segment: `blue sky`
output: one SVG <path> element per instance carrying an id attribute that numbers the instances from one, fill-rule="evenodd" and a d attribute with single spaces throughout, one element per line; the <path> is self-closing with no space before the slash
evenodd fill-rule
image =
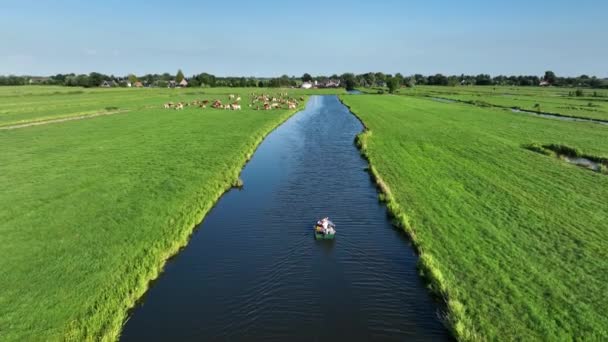
<path id="1" fill-rule="evenodd" d="M 225 76 L 230 75 L 260 76 L 297 75 L 308 72 L 314 75 L 350 72 L 382 71 L 387 73 L 502 74 L 541 74 L 548 69 L 565 76 L 585 74 L 608 77 L 608 0 L 530 0 L 492 1 L 488 0 L 436 1 L 381 0 L 375 1 L 310 0 L 297 2 L 264 0 L 250 1 L 233 0 L 229 1 L 67 1 L 0 0 L 0 74 L 27 74 L 44 75 L 69 72 L 84 73 L 96 71 L 115 75 L 172 72 L 180 68 L 188 75 L 204 72 Z"/>

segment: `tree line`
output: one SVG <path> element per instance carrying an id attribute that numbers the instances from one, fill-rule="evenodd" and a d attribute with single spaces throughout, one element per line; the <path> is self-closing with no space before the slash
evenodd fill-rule
<path id="1" fill-rule="evenodd" d="M 31 84 L 54 85 L 85 87 L 100 87 L 106 80 L 111 86 L 126 87 L 140 81 L 143 86 L 158 87 L 168 87 L 172 81 L 179 83 L 185 77 L 190 87 L 298 87 L 304 82 L 315 82 L 321 85 L 331 80 L 340 82 L 341 86 L 351 89 L 358 87 L 387 87 L 391 90 L 401 87 L 413 87 L 417 85 L 427 85 L 450 86 L 463 85 L 500 86 L 533 86 L 546 85 L 568 87 L 608 88 L 608 81 L 594 76 L 583 75 L 576 77 L 560 77 L 551 71 L 546 71 L 543 76 L 529 75 L 507 76 L 503 75 L 493 76 L 488 74 L 470 75 L 445 75 L 441 74 L 429 75 L 416 74 L 408 76 L 398 73 L 393 75 L 380 72 L 370 72 L 362 74 L 345 73 L 340 75 L 335 74 L 327 76 L 322 75 L 314 76 L 306 73 L 300 77 L 284 75 L 273 78 L 247 77 L 221 77 L 206 73 L 202 73 L 186 78 L 181 70 L 174 75 L 168 73 L 158 74 L 149 74 L 138 76 L 132 74 L 120 77 L 94 72 L 87 74 L 59 74 L 48 77 L 16 76 L 0 76 L 0 85 L 26 85 Z"/>

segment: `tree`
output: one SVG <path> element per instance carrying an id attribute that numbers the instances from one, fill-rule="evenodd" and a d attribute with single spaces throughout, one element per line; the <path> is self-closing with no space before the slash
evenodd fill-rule
<path id="1" fill-rule="evenodd" d="M 593 88 L 598 88 L 602 86 L 602 81 L 596 77 L 594 75 L 589 81 L 589 86 Z"/>
<path id="2" fill-rule="evenodd" d="M 199 81 L 195 78 L 192 78 L 188 83 L 188 87 L 199 87 L 200 85 Z"/>
<path id="3" fill-rule="evenodd" d="M 133 74 L 129 74 L 128 76 L 128 80 L 132 85 L 138 81 L 137 77 Z"/>
<path id="4" fill-rule="evenodd" d="M 366 73 L 363 77 L 365 81 L 367 87 L 371 87 L 375 86 L 375 74 L 370 72 L 371 73 Z"/>
<path id="5" fill-rule="evenodd" d="M 411 88 L 415 87 L 416 83 L 416 80 L 414 76 L 412 76 L 408 78 L 406 82 L 406 86 L 409 88 Z"/>
<path id="6" fill-rule="evenodd" d="M 424 85 L 428 83 L 428 78 L 420 74 L 415 74 L 414 77 L 415 84 L 422 85 Z"/>
<path id="7" fill-rule="evenodd" d="M 475 80 L 475 84 L 478 85 L 491 85 L 492 83 L 492 79 L 490 75 L 486 74 L 480 74 L 476 76 Z"/>
<path id="8" fill-rule="evenodd" d="M 179 69 L 176 75 L 175 81 L 178 83 L 179 83 L 184 79 L 184 75 L 181 69 Z"/>
<path id="9" fill-rule="evenodd" d="M 386 77 L 384 73 L 380 72 L 378 72 L 374 74 L 375 78 L 375 81 L 378 83 L 384 83 L 386 81 Z"/>
<path id="10" fill-rule="evenodd" d="M 394 77 L 398 80 L 400 85 L 404 85 L 405 84 L 405 80 L 402 74 L 400 73 L 396 73 Z"/>
<path id="11" fill-rule="evenodd" d="M 389 93 L 393 94 L 400 87 L 400 83 L 399 79 L 395 77 L 392 77 L 386 80 L 389 92 Z"/>
<path id="12" fill-rule="evenodd" d="M 344 73 L 339 77 L 341 81 L 344 85 L 347 91 L 348 90 L 354 90 L 356 85 L 355 79 L 355 75 L 351 73 Z"/>
<path id="13" fill-rule="evenodd" d="M 448 85 L 448 78 L 445 76 L 441 74 L 435 74 L 437 75 L 429 76 L 428 79 L 428 84 L 431 85 Z M 421 82 L 416 82 L 419 83 Z"/>
<path id="14" fill-rule="evenodd" d="M 76 76 L 76 86 L 87 87 L 89 87 L 89 79 L 87 75 L 83 74 Z"/>
<path id="15" fill-rule="evenodd" d="M 92 72 L 89 74 L 88 81 L 88 86 L 93 87 L 97 87 L 101 85 L 101 84 L 107 76 L 101 74 L 96 72 Z"/>
<path id="16" fill-rule="evenodd" d="M 290 83 L 290 79 L 288 75 L 285 74 L 281 76 L 278 81 L 279 87 L 288 87 Z"/>
<path id="17" fill-rule="evenodd" d="M 556 82 L 556 78 L 557 78 L 554 72 L 550 71 L 546 71 L 544 76 L 544 80 L 550 84 L 554 84 Z"/>
<path id="18" fill-rule="evenodd" d="M 311 75 L 307 73 L 304 73 L 302 77 L 301 78 L 302 82 L 312 82 L 313 79 Z"/>

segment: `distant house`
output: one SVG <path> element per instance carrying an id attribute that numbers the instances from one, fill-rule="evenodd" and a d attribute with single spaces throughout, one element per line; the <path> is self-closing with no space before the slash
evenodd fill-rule
<path id="1" fill-rule="evenodd" d="M 304 82 L 301 86 L 302 89 L 311 89 L 313 86 L 313 84 L 309 82 Z"/>
<path id="2" fill-rule="evenodd" d="M 177 84 L 175 80 L 170 80 L 169 82 L 168 80 L 167 87 L 170 88 L 174 88 L 178 85 Z"/>
<path id="3" fill-rule="evenodd" d="M 137 88 L 139 88 L 143 87 L 143 86 L 142 82 L 138 81 L 134 83 L 133 86 Z"/>
<path id="4" fill-rule="evenodd" d="M 384 81 L 377 81 L 376 84 L 377 87 L 387 87 L 387 83 Z"/>
<path id="5" fill-rule="evenodd" d="M 326 83 L 325 87 L 328 88 L 336 88 L 340 87 L 340 80 L 330 80 Z"/>
<path id="6" fill-rule="evenodd" d="M 50 78 L 48 77 L 31 77 L 28 82 L 30 84 L 41 84 L 46 82 L 50 80 Z"/>
<path id="7" fill-rule="evenodd" d="M 321 88 L 338 88 L 340 85 L 340 80 L 329 80 L 325 81 L 322 81 L 317 83 L 317 81 L 315 81 L 315 86 Z"/>
<path id="8" fill-rule="evenodd" d="M 113 87 L 117 86 L 117 83 L 113 80 L 104 80 L 100 85 L 100 87 L 107 88 Z"/>
<path id="9" fill-rule="evenodd" d="M 549 86 L 551 85 L 548 81 L 544 80 L 542 80 L 539 84 L 539 86 Z"/>
<path id="10" fill-rule="evenodd" d="M 181 80 L 183 81 L 180 81 L 178 85 L 181 87 L 187 87 L 188 85 L 188 83 L 186 79 L 185 78 Z"/>

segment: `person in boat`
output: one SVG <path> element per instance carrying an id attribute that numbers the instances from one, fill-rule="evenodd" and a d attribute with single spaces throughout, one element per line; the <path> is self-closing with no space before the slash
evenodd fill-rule
<path id="1" fill-rule="evenodd" d="M 330 222 L 328 217 L 326 217 L 321 220 L 324 235 L 331 234 L 332 234 L 335 232 L 333 223 L 331 221 Z"/>

